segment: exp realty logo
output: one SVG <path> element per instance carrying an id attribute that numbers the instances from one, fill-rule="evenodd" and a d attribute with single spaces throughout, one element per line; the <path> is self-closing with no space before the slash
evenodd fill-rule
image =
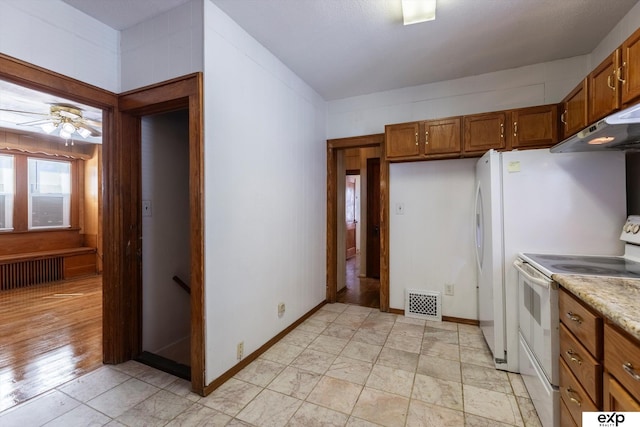
<path id="1" fill-rule="evenodd" d="M 640 412 L 582 412 L 582 423 L 583 427 L 635 427 L 640 426 Z"/>

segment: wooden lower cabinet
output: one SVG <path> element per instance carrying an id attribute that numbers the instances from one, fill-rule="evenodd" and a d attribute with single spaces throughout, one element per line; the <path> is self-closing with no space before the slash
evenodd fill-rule
<path id="1" fill-rule="evenodd" d="M 567 407 L 572 418 L 576 425 L 582 426 L 582 412 L 591 412 L 598 411 L 599 407 L 590 399 L 588 394 L 577 378 L 573 374 L 562 358 L 560 361 L 560 391 L 561 399 Z"/>
<path id="2" fill-rule="evenodd" d="M 604 374 L 604 410 L 608 412 L 640 412 L 640 405 L 629 392 L 628 392 L 612 377 L 607 373 Z"/>
<path id="3" fill-rule="evenodd" d="M 560 410 L 561 426 L 582 426 L 582 412 L 606 411 L 611 412 L 640 412 L 640 341 L 611 323 L 605 322 L 603 316 L 586 305 L 562 287 L 559 291 L 560 385 L 561 405 Z"/>

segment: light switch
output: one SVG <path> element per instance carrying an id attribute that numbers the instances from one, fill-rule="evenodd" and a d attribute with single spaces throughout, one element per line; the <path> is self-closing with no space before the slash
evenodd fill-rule
<path id="1" fill-rule="evenodd" d="M 151 201 L 147 200 L 143 200 L 142 203 L 142 216 L 145 217 L 151 217 L 152 215 L 152 208 Z"/>

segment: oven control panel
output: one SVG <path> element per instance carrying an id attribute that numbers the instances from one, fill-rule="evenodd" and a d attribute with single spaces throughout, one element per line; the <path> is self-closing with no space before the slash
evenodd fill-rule
<path id="1" fill-rule="evenodd" d="M 623 227 L 620 239 L 626 242 L 635 244 L 640 245 L 640 215 L 630 215 L 627 219 Z"/>

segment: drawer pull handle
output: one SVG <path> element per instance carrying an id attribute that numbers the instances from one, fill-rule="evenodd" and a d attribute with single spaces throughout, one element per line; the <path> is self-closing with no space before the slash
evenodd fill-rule
<path id="1" fill-rule="evenodd" d="M 636 373 L 633 366 L 630 362 L 625 362 L 622 366 L 625 371 L 636 381 L 640 381 L 640 374 Z"/>
<path id="2" fill-rule="evenodd" d="M 576 353 L 572 350 L 570 349 L 566 352 L 572 362 L 578 363 L 578 365 L 580 365 L 582 364 L 582 360 L 576 357 Z"/>
<path id="3" fill-rule="evenodd" d="M 581 405 L 581 401 L 573 396 L 576 392 L 570 387 L 568 388 L 567 389 L 567 393 L 569 396 L 570 401 L 580 407 Z"/>
<path id="4" fill-rule="evenodd" d="M 567 314 L 567 317 L 571 320 L 580 324 L 581 324 L 583 320 L 582 319 L 581 317 L 569 311 Z"/>

